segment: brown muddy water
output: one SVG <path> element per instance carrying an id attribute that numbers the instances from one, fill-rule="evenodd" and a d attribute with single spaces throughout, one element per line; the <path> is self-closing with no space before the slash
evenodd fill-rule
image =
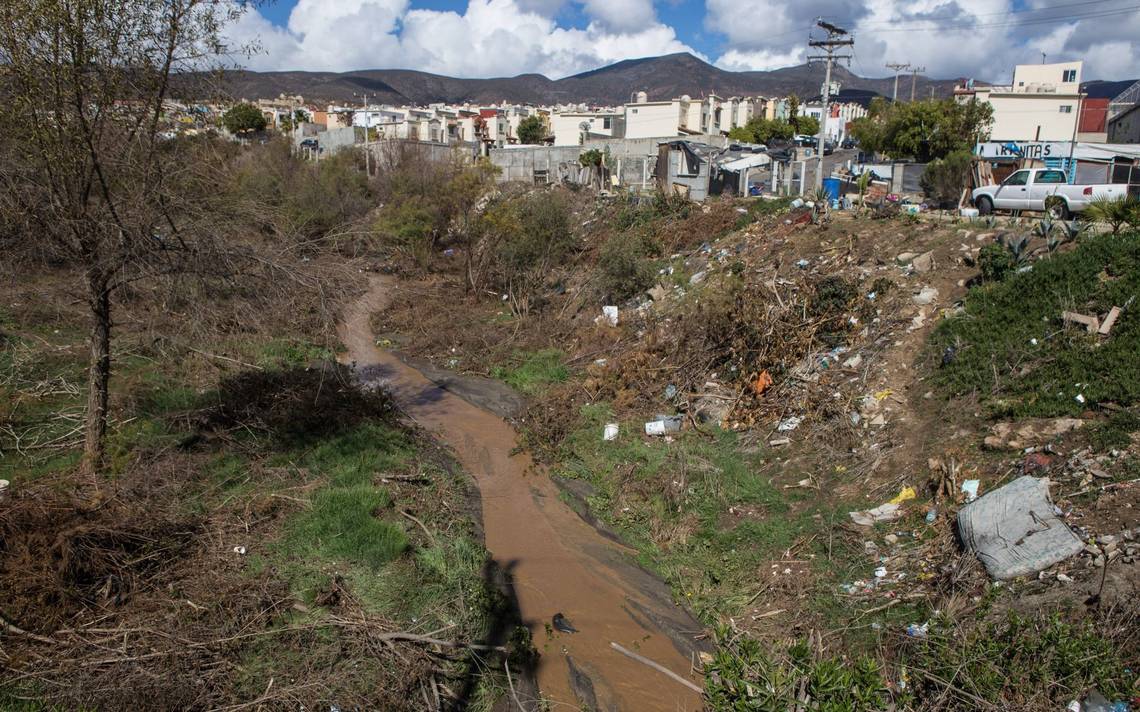
<path id="1" fill-rule="evenodd" d="M 699 685 L 702 680 L 691 671 L 701 627 L 684 609 L 673 604 L 667 588 L 661 582 L 629 561 L 630 551 L 598 533 L 559 498 L 559 489 L 525 452 L 516 452 L 517 434 L 505 420 L 437 384 L 393 354 L 376 347 L 369 320 L 401 286 L 393 277 L 373 276 L 368 293 L 348 307 L 339 335 L 360 375 L 389 389 L 412 419 L 448 446 L 479 488 L 486 545 L 500 567 L 511 575 L 520 612 L 541 655 L 536 676 L 543 697 L 551 702 L 550 709 L 580 709 L 583 704 L 602 710 L 701 710 L 701 699 L 697 693 L 647 665 L 628 658 L 610 646 L 613 641 Z M 560 611 L 579 630 L 575 633 L 548 632 L 546 627 Z"/>

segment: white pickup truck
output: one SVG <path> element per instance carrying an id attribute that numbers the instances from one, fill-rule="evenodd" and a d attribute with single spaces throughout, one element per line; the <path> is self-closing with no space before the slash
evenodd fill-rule
<path id="1" fill-rule="evenodd" d="M 1093 199 L 1100 198 L 1116 199 L 1128 195 L 1130 191 L 1134 194 L 1140 186 L 1132 186 L 1125 184 L 1070 184 L 1064 171 L 1056 169 L 1035 168 L 1019 170 L 1009 176 L 1001 184 L 981 186 L 972 191 L 972 202 L 981 215 L 989 214 L 994 210 L 1026 210 L 1047 212 L 1053 219 L 1067 219 L 1070 215 L 1084 210 Z"/>

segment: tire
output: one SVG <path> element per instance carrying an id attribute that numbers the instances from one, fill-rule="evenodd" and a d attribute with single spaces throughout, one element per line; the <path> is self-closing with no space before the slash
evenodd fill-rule
<path id="1" fill-rule="evenodd" d="M 1054 220 L 1068 220 L 1071 214 L 1066 202 L 1062 199 L 1055 199 L 1046 204 L 1046 213 L 1048 217 Z"/>
<path id="2" fill-rule="evenodd" d="M 993 211 L 993 203 L 992 199 L 986 196 L 979 196 L 975 202 L 975 206 L 978 210 L 980 215 L 990 215 Z"/>

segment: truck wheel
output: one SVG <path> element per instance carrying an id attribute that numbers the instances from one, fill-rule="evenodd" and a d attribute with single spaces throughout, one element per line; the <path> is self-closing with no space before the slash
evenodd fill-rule
<path id="1" fill-rule="evenodd" d="M 980 215 L 988 215 L 992 213 L 993 209 L 993 200 L 986 196 L 980 196 L 975 202 L 975 206 L 978 210 Z"/>
<path id="2" fill-rule="evenodd" d="M 1051 219 L 1058 220 L 1068 220 L 1070 217 L 1070 212 L 1064 200 L 1058 199 L 1053 199 L 1046 207 L 1046 213 Z"/>

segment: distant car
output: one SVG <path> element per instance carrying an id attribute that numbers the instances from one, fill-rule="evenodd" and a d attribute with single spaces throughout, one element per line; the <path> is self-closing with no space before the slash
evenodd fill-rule
<path id="1" fill-rule="evenodd" d="M 313 149 L 317 149 L 319 145 L 318 140 L 314 138 L 306 138 L 301 141 L 299 145 L 304 148 Z"/>
<path id="2" fill-rule="evenodd" d="M 841 148 L 848 150 L 853 149 L 857 147 L 857 143 L 854 139 L 849 137 L 843 140 L 841 144 Z"/>

